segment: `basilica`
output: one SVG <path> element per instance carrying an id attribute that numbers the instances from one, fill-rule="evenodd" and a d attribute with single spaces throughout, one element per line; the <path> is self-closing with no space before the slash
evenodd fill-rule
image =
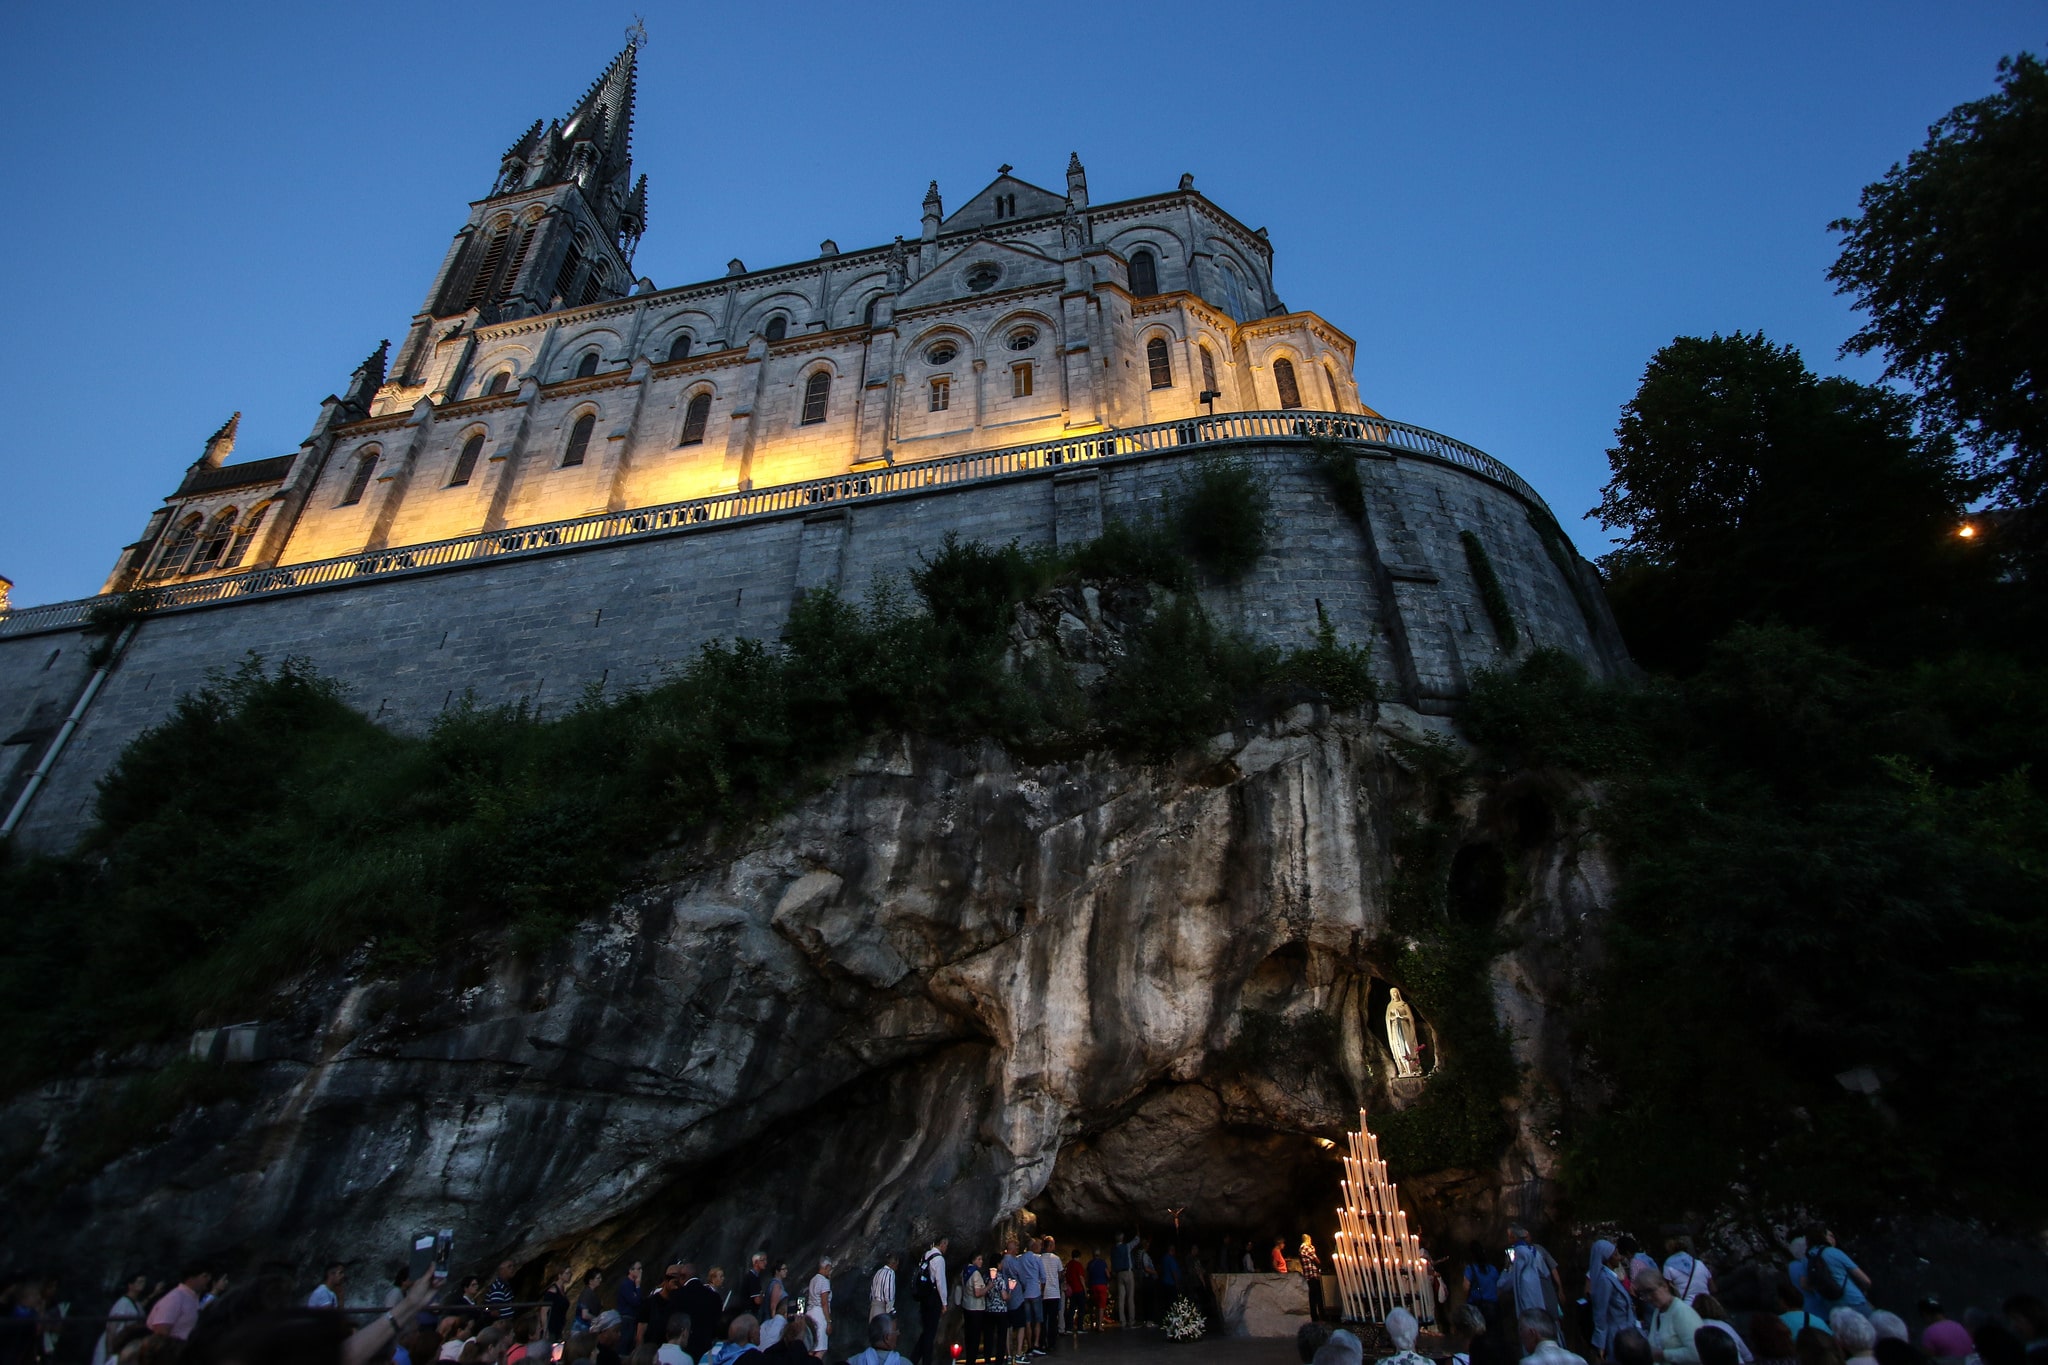
<path id="1" fill-rule="evenodd" d="M 114 567 L 105 591 L 164 587 L 871 471 L 897 470 L 942 457 L 1228 413 L 1300 409 L 1367 415 L 1352 377 L 1353 341 L 1314 313 L 1287 310 L 1273 290 L 1269 239 L 1205 198 L 1188 174 L 1166 192 L 1096 205 L 1079 155 L 1070 157 L 1058 192 L 1024 180 L 1009 166 L 949 214 L 936 181 L 924 192 L 917 234 L 847 251 L 826 239 L 814 258 L 758 270 L 735 258 L 720 278 L 663 289 L 633 271 L 634 252 L 648 224 L 649 183 L 633 173 L 630 151 L 639 42 L 631 41 L 561 119 L 534 123 L 503 152 L 486 196 L 473 203 L 395 351 L 379 346 L 294 452 L 230 464 L 237 423 L 224 424 Z"/>

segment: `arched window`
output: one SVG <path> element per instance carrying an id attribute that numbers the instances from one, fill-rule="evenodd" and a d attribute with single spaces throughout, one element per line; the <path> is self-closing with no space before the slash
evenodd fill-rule
<path id="1" fill-rule="evenodd" d="M 706 392 L 701 392 L 692 397 L 688 405 L 678 446 L 684 446 L 702 443 L 705 437 L 712 396 Z"/>
<path id="2" fill-rule="evenodd" d="M 878 294 L 869 299 L 864 307 L 863 314 L 863 326 L 872 329 L 875 325 L 876 313 L 882 296 Z"/>
<path id="3" fill-rule="evenodd" d="M 237 509 L 230 507 L 218 512 L 209 524 L 194 556 L 192 570 L 201 571 L 214 567 L 224 554 L 228 544 L 232 538 L 237 516 Z"/>
<path id="4" fill-rule="evenodd" d="M 1225 261 L 1220 265 L 1219 272 L 1223 308 L 1235 320 L 1244 321 L 1246 312 L 1245 294 L 1239 277 L 1231 262 Z"/>
<path id="5" fill-rule="evenodd" d="M 448 483 L 450 487 L 466 485 L 472 477 L 485 442 L 485 433 L 476 431 L 465 441 Z"/>
<path id="6" fill-rule="evenodd" d="M 1295 369 L 1291 361 L 1285 358 L 1279 358 L 1273 364 L 1274 379 L 1282 409 L 1299 409 L 1302 405 Z"/>
<path id="7" fill-rule="evenodd" d="M 509 224 L 502 224 L 496 227 L 481 256 L 465 297 L 465 307 L 475 307 L 484 301 L 497 274 L 505 253 L 511 229 Z"/>
<path id="8" fill-rule="evenodd" d="M 821 369 L 813 373 L 806 382 L 801 419 L 801 424 L 817 424 L 825 420 L 831 380 L 830 372 Z"/>
<path id="9" fill-rule="evenodd" d="M 693 342 L 689 333 L 683 332 L 676 337 L 671 344 L 667 358 L 670 363 L 686 359 L 690 353 Z"/>
<path id="10" fill-rule="evenodd" d="M 372 446 L 360 454 L 340 506 L 358 505 L 366 491 L 379 459 L 379 450 Z"/>
<path id="11" fill-rule="evenodd" d="M 265 502 L 252 509 L 236 532 L 222 563 L 222 568 L 236 568 L 242 563 L 249 548 L 262 527 L 273 504 Z"/>
<path id="12" fill-rule="evenodd" d="M 510 370 L 500 370 L 491 377 L 486 386 L 485 395 L 498 395 L 504 393 L 509 386 L 512 376 Z"/>
<path id="13" fill-rule="evenodd" d="M 571 244 L 554 281 L 553 293 L 561 297 L 566 304 L 582 263 L 582 253 L 580 244 Z"/>
<path id="14" fill-rule="evenodd" d="M 1342 391 L 1339 380 L 1333 368 L 1326 364 L 1324 368 L 1326 382 L 1331 398 L 1331 411 L 1341 411 L 1343 406 Z"/>
<path id="15" fill-rule="evenodd" d="M 609 272 L 602 261 L 593 263 L 591 270 L 582 290 L 579 305 L 587 305 L 596 301 L 605 289 Z"/>
<path id="16" fill-rule="evenodd" d="M 1146 352 L 1151 388 L 1160 389 L 1172 387 L 1173 379 L 1169 349 L 1166 338 L 1155 336 L 1146 343 Z"/>
<path id="17" fill-rule="evenodd" d="M 1198 348 L 1202 373 L 1203 386 L 1204 392 L 1218 392 L 1218 387 L 1213 354 L 1205 344 Z"/>
<path id="18" fill-rule="evenodd" d="M 1158 284 L 1156 259 L 1151 250 L 1142 248 L 1133 253 L 1129 265 L 1130 290 L 1134 295 L 1147 296 L 1158 293 Z"/>
<path id="19" fill-rule="evenodd" d="M 763 336 L 770 341 L 779 341 L 785 339 L 787 332 L 787 319 L 784 315 L 776 314 L 767 321 L 763 331 Z"/>
<path id="20" fill-rule="evenodd" d="M 166 538 L 159 553 L 153 576 L 166 577 L 181 572 L 200 533 L 203 523 L 201 516 L 195 513 L 182 520 Z"/>
<path id="21" fill-rule="evenodd" d="M 577 364 L 574 374 L 577 378 L 589 377 L 596 374 L 600 358 L 599 353 L 594 349 L 583 354 Z"/>
<path id="22" fill-rule="evenodd" d="M 579 466 L 584 462 L 596 419 L 595 413 L 586 412 L 574 423 L 561 463 L 563 467 Z"/>
<path id="23" fill-rule="evenodd" d="M 517 235 L 495 294 L 496 301 L 503 301 L 513 292 L 529 250 L 537 234 L 536 224 L 528 223 L 515 229 Z"/>

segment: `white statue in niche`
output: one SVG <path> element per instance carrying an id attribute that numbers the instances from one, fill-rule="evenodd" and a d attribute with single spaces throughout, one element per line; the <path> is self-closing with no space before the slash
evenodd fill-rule
<path id="1" fill-rule="evenodd" d="M 1393 988 L 1386 1008 L 1385 1023 L 1388 1042 L 1394 1058 L 1397 1077 L 1415 1077 L 1421 1075 L 1416 1029 L 1411 1008 L 1403 999 L 1399 988 Z"/>

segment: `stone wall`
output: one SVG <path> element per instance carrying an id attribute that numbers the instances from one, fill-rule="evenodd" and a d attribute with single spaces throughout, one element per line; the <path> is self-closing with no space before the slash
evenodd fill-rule
<path id="1" fill-rule="evenodd" d="M 1188 456 L 1166 453 L 1117 459 L 1100 465 L 681 530 L 673 533 L 168 612 L 142 621 L 19 830 L 27 847 L 66 847 L 86 826 L 97 781 L 133 737 L 165 717 L 178 696 L 253 652 L 271 660 L 297 655 L 344 683 L 363 712 L 398 728 L 420 728 L 467 694 L 483 705 L 525 702 L 544 711 L 571 704 L 591 685 L 610 690 L 648 685 L 713 638 L 776 636 L 798 591 L 827 585 L 859 597 L 879 579 L 900 579 L 949 532 L 993 543 L 1070 544 L 1096 535 L 1105 518 L 1152 514 L 1188 468 Z M 1523 500 L 1495 483 L 1428 459 L 1365 457 L 1368 523 L 1361 527 L 1334 506 L 1325 481 L 1297 446 L 1248 450 L 1274 498 L 1269 553 L 1237 584 L 1203 593 L 1217 619 L 1284 648 L 1311 642 L 1320 605 L 1345 641 L 1370 643 L 1388 696 L 1440 711 L 1464 692 L 1473 672 L 1503 658 L 1458 536 L 1471 529 L 1486 543 L 1521 631 L 1520 650 L 1557 646 L 1604 674 L 1626 666 L 1595 588 L 1575 593 L 1565 569 L 1596 579 L 1582 562 L 1552 558 Z M 75 629 L 0 638 L 0 796 L 9 804 L 86 683 L 92 638 Z"/>

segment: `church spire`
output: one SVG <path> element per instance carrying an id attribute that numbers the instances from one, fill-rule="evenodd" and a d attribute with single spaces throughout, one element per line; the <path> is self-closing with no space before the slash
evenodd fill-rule
<path id="1" fill-rule="evenodd" d="M 503 152 L 490 195 L 472 205 L 470 222 L 457 234 L 421 314 L 444 318 L 475 312 L 483 322 L 532 315 L 556 306 L 576 307 L 627 295 L 632 288 L 631 257 L 646 224 L 646 177 L 634 178 L 631 156 L 638 51 L 646 37 L 637 24 L 620 50 L 561 118 L 534 122 Z M 429 339 L 418 318 L 394 360 L 396 373 L 416 377 Z"/>
<path id="2" fill-rule="evenodd" d="M 635 98 L 637 42 L 629 42 L 586 92 L 561 124 L 560 140 L 568 153 L 563 178 L 579 180 L 595 204 L 610 203 L 599 211 L 614 219 L 624 202 L 631 179 L 630 141 Z"/>

